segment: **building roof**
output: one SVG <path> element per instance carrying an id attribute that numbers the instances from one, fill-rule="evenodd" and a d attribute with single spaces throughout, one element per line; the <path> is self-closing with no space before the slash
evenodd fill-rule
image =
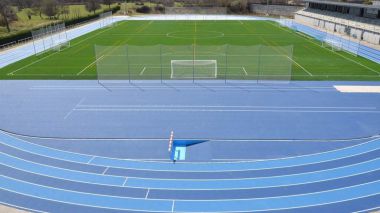
<path id="1" fill-rule="evenodd" d="M 380 9 L 380 6 L 376 5 L 369 5 L 353 3 L 339 2 L 334 1 L 318 0 L 303 0 L 306 2 L 316 3 L 323 4 L 332 5 L 343 6 L 350 7 L 363 8 Z"/>

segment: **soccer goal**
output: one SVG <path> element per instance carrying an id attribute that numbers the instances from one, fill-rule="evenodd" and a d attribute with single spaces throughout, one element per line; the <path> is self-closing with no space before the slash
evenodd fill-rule
<path id="1" fill-rule="evenodd" d="M 65 25 L 64 23 L 59 23 L 61 24 L 56 24 L 44 27 L 37 30 L 32 31 L 32 35 L 35 54 L 36 55 L 38 55 L 50 50 L 59 51 L 60 51 L 65 47 L 70 47 L 70 41 L 68 38 Z"/>
<path id="2" fill-rule="evenodd" d="M 99 15 L 99 20 L 100 18 L 99 25 L 100 23 L 100 28 L 111 27 L 114 25 L 113 16 L 112 11 L 108 11 L 110 12 L 106 12 Z"/>
<path id="3" fill-rule="evenodd" d="M 171 79 L 216 79 L 217 77 L 217 61 L 215 60 L 171 60 Z"/>
<path id="4" fill-rule="evenodd" d="M 322 41 L 322 47 L 328 48 L 333 50 L 334 51 L 342 51 L 343 47 L 343 44 L 340 38 L 327 34 L 325 38 Z"/>

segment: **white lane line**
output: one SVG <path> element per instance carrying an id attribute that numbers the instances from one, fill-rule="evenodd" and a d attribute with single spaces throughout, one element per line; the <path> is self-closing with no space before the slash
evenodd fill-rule
<path id="1" fill-rule="evenodd" d="M 139 75 L 142 76 L 144 73 L 146 69 L 146 67 L 144 67 L 140 73 Z"/>
<path id="2" fill-rule="evenodd" d="M 85 99 L 86 98 L 82 98 L 74 107 L 75 108 L 73 108 L 65 115 L 64 120 L 66 120 L 75 110 L 79 105 L 81 105 Z"/>
<path id="3" fill-rule="evenodd" d="M 150 188 L 148 188 L 145 198 L 146 199 L 147 199 L 150 191 Z"/>
<path id="4" fill-rule="evenodd" d="M 265 159 L 268 160 L 278 160 L 291 159 L 309 156 L 315 156 L 323 154 L 336 152 L 338 151 L 350 149 L 355 148 L 366 145 L 366 144 L 375 142 L 380 139 L 380 137 L 373 136 L 368 138 L 369 141 L 364 142 L 356 145 L 346 147 L 339 149 L 331 150 L 312 154 L 308 154 L 304 155 L 279 158 Z M 57 149 L 37 144 L 32 143 L 28 141 L 18 138 L 14 136 L 16 134 L 6 133 L 4 131 L 4 134 L 13 138 L 21 141 L 28 144 L 31 144 L 37 147 L 42 147 L 49 150 L 58 151 L 62 153 L 69 153 L 76 154 L 81 156 L 85 156 L 92 157 L 92 156 L 85 154 L 80 153 Z M 55 159 L 62 159 L 36 153 L 31 151 L 7 144 L 1 141 L 0 142 L 1 143 L 19 150 L 30 153 L 37 154 L 50 158 Z M 141 140 L 156 140 L 160 141 L 164 140 L 166 141 L 168 139 L 107 139 L 114 141 L 123 140 L 121 141 L 130 140 L 136 141 Z M 355 155 L 364 154 L 373 151 L 373 149 L 365 152 L 355 153 L 351 155 L 343 157 L 343 158 L 348 157 L 357 156 Z M 225 141 L 225 140 L 213 139 L 209 138 L 202 140 L 219 141 Z M 119 159 L 117 158 L 99 156 L 94 156 L 107 159 Z M 226 140 L 228 141 L 248 141 L 246 140 Z M 127 159 L 131 161 L 137 162 L 140 160 Z M 70 160 L 64 160 L 71 162 L 79 162 Z M 282 141 L 295 141 L 293 140 L 279 140 Z M 332 160 L 337 160 L 342 158 L 334 158 Z M 57 138 L 43 138 L 46 139 L 55 139 Z M 187 164 L 193 164 L 195 163 L 187 162 Z M 69 140 L 67 139 L 57 139 L 59 140 Z M 324 162 L 326 161 L 319 161 L 316 163 Z M 73 139 L 76 140 L 84 140 L 82 139 Z M 27 137 L 30 138 L 37 138 L 35 137 Z M 98 140 L 104 140 L 103 138 Z M 352 141 L 351 139 L 347 141 Z M 89 139 L 84 139 L 87 140 Z M 253 140 L 248 140 L 251 141 Z M 345 141 L 347 140 L 342 140 Z"/>
<path id="5" fill-rule="evenodd" d="M 286 113 L 284 112 L 291 113 L 372 113 L 376 114 L 380 113 L 380 111 L 369 111 L 357 110 L 359 111 L 351 110 L 342 110 L 338 111 L 338 110 L 334 111 L 332 110 L 280 110 L 272 109 L 274 110 L 262 109 L 174 109 L 176 108 L 168 109 L 159 108 L 155 109 L 154 108 L 146 109 L 142 109 L 134 108 L 136 109 L 131 108 L 127 109 L 104 108 L 101 109 L 97 108 L 93 108 L 85 109 L 87 108 L 83 108 L 81 109 L 75 109 L 72 111 L 94 112 L 271 112 Z"/>
<path id="6" fill-rule="evenodd" d="M 352 107 L 338 106 L 334 107 L 334 106 L 329 107 L 329 106 L 324 107 L 324 106 L 319 107 L 317 106 L 304 106 L 306 107 L 300 106 L 277 106 L 255 105 L 92 105 L 85 104 L 81 105 L 78 105 L 76 108 L 78 109 L 82 107 L 85 108 L 253 108 L 276 109 L 343 109 L 348 110 L 346 109 L 367 110 L 376 110 L 377 108 L 378 107 L 364 106 Z"/>
<path id="7" fill-rule="evenodd" d="M 89 164 L 93 161 L 91 160 L 94 160 L 95 156 L 94 156 L 86 163 Z"/>
<path id="8" fill-rule="evenodd" d="M 294 62 L 292 63 L 294 63 L 299 67 L 310 76 L 312 76 L 314 75 L 305 68 L 298 63 L 294 60 L 288 56 L 285 56 L 290 60 Z"/>
<path id="9" fill-rule="evenodd" d="M 65 115 L 64 120 L 65 120 L 73 113 L 74 109 L 72 109 Z"/>
<path id="10" fill-rule="evenodd" d="M 246 76 L 248 76 L 248 74 L 244 66 L 242 66 L 242 70 L 243 70 Z"/>
<path id="11" fill-rule="evenodd" d="M 358 190 L 359 187 L 368 185 L 372 184 L 376 184 L 380 181 L 372 181 L 372 182 L 351 186 L 323 191 L 302 194 L 282 196 L 276 197 L 266 197 L 265 199 L 274 199 L 294 197 L 298 196 L 313 195 L 318 195 L 322 193 L 327 193 L 337 191 L 344 192 L 344 190 L 353 188 Z M 296 208 L 297 209 L 314 206 L 325 205 L 333 203 L 338 203 L 350 201 L 373 196 L 380 194 L 380 193 L 372 193 L 361 196 L 352 197 L 342 200 L 338 200 L 333 202 L 315 203 L 303 206 L 290 206 L 282 208 L 272 209 L 265 209 L 265 211 L 271 211 L 285 209 L 292 209 Z M 2 187 L 1 189 L 18 194 L 24 195 L 50 201 L 55 201 L 55 202 L 72 204 L 82 206 L 87 206 L 99 208 L 99 206 L 89 205 L 84 204 L 80 203 L 70 202 L 54 199 L 46 198 L 46 196 L 34 195 L 33 193 L 16 191 L 6 188 Z M 18 182 L 22 182 L 27 184 L 49 189 L 67 192 L 72 192 L 81 194 L 86 195 L 90 195 L 99 196 L 98 194 L 90 193 L 80 192 L 52 187 L 33 183 L 22 180 L 19 180 L 14 178 L 3 176 L 7 179 L 10 179 Z M 129 198 L 136 200 L 142 200 L 139 198 L 126 197 L 107 195 L 99 195 L 112 198 L 114 197 Z M 231 201 L 231 199 L 210 199 L 209 201 L 215 201 L 219 202 Z M 256 200 L 253 198 L 245 198 L 241 199 L 232 199 L 236 201 L 242 200 L 240 201 L 249 200 Z M 117 208 L 111 208 L 117 210 L 135 210 L 137 209 Z M 193 200 L 187 199 L 189 200 L 180 200 L 186 202 L 192 201 L 199 202 L 199 200 Z M 174 204 L 175 200 L 173 200 L 172 208 L 172 212 L 174 212 Z M 219 213 L 227 213 L 227 211 L 219 211 Z M 154 200 L 166 200 L 164 199 L 151 199 Z M 152 212 L 148 210 L 148 211 L 144 210 L 147 212 Z M 137 211 L 143 211 L 138 209 Z"/>
<path id="12" fill-rule="evenodd" d="M 123 183 L 122 187 L 123 186 L 124 187 L 126 185 L 128 178 L 129 177 L 126 177 L 124 182 Z"/>
<path id="13" fill-rule="evenodd" d="M 334 180 L 351 177 L 359 175 L 364 174 L 370 173 L 375 171 L 379 171 L 379 169 L 371 169 L 373 170 L 365 171 L 361 172 L 350 175 L 337 176 L 332 178 L 332 177 L 326 179 L 322 179 L 314 181 L 308 181 L 301 183 L 295 183 L 283 185 L 270 185 L 277 187 L 285 187 L 304 184 L 309 184 L 322 182 L 332 180 Z M 22 171 L 29 172 L 29 173 L 41 175 L 47 177 L 51 177 L 57 179 L 62 180 L 79 181 L 75 179 L 70 179 L 47 175 L 42 173 L 38 173 L 18 168 L 11 166 L 7 166 L 17 170 Z M 316 171 L 314 172 L 302 173 L 298 173 L 289 175 L 271 176 L 271 178 L 275 178 L 279 177 L 281 178 L 304 175 L 311 174 L 317 174 L 321 172 Z M 246 180 L 253 181 L 257 179 L 267 179 L 265 178 L 238 178 L 236 179 L 218 179 L 218 181 L 239 181 Z M 267 188 L 267 186 L 258 187 L 252 186 L 254 187 L 234 188 L 220 188 L 220 190 L 237 190 L 250 189 Z M 134 177 L 134 179 L 139 180 L 155 180 L 172 181 L 176 181 L 179 179 L 172 179 L 152 178 L 148 178 Z M 364 164 L 375 161 L 377 161 L 377 159 L 372 160 L 342 167 L 340 168 L 346 168 L 359 165 Z M 147 189 L 146 187 L 138 186 L 128 186 L 122 185 L 123 187 L 143 189 Z M 199 179 L 182 179 L 179 181 L 186 181 L 184 182 L 195 181 L 200 181 Z M 97 185 L 108 186 L 119 186 L 121 185 L 106 184 L 100 183 L 96 183 Z M 160 188 L 153 187 L 153 189 L 162 189 L 169 190 L 174 188 L 167 188 L 159 187 Z M 197 191 L 212 190 L 214 189 L 198 188 Z M 333 169 L 321 170 L 325 173 L 329 171 L 334 172 L 335 168 Z M 202 179 L 201 181 L 211 181 L 215 181 L 215 179 Z M 89 183 L 94 184 L 94 182 L 84 181 L 80 181 L 78 182 Z M 179 190 L 189 190 L 185 188 L 175 188 Z M 110 175 L 110 177 L 122 177 L 120 176 L 116 176 Z M 81 173 L 88 173 L 86 172 L 82 172 L 78 171 Z M 67 170 L 66 168 L 61 170 Z M 51 167 L 50 165 L 46 167 Z M 56 168 L 55 166 L 51 168 Z M 194 190 L 196 189 L 189 189 Z"/>
<path id="14" fill-rule="evenodd" d="M 360 144 L 348 147 L 341 149 L 328 151 L 326 152 L 318 153 L 307 155 L 295 156 L 283 158 L 271 159 L 265 159 L 268 160 L 274 160 L 293 159 L 308 156 L 317 156 L 321 154 L 337 152 L 336 151 L 351 149 L 355 147 L 359 147 L 365 144 L 378 140 L 378 138 L 377 138 L 370 141 Z M 328 160 L 326 161 L 330 161 L 342 159 L 350 157 L 368 153 L 378 149 L 377 148 L 375 149 L 371 149 L 371 150 L 360 153 L 355 153 L 349 156 L 341 157 Z M 189 171 L 185 170 L 175 170 L 175 172 L 194 172 L 193 170 Z M 131 169 L 135 169 L 137 168 L 121 167 L 114 167 L 113 168 Z M 56 158 L 44 155 L 40 155 L 50 158 L 55 159 L 59 159 L 61 158 Z M 148 169 L 137 169 L 140 170 L 156 171 L 156 170 Z M 21 150 L 20 148 L 12 146 L 5 144 L 5 145 Z M 212 164 L 212 163 L 216 164 L 219 162 L 211 162 L 209 163 L 203 163 L 206 164 Z M 246 170 L 237 170 L 240 171 L 250 171 L 255 169 L 250 169 Z M 44 166 L 55 168 L 58 168 L 53 166 L 47 165 Z M 323 161 L 319 161 L 315 163 L 318 163 L 327 162 L 325 161 L 327 160 Z M 282 167 L 282 168 L 291 167 L 295 165 L 291 165 L 289 166 Z M 159 171 L 174 171 L 172 170 L 158 170 Z M 31 162 L 31 161 L 26 160 L 24 159 L 20 159 L 27 162 Z M 64 161 L 74 162 L 79 163 L 75 161 L 66 160 Z M 307 165 L 312 164 L 314 163 L 309 163 L 305 164 L 300 164 L 303 165 Z M 90 172 L 86 172 L 78 171 L 77 172 L 84 173 L 88 173 Z M 253 162 L 251 161 L 239 161 L 242 162 Z M 222 162 L 225 163 L 236 163 L 234 162 Z M 43 165 L 38 163 L 32 162 L 32 163 L 38 164 L 39 165 Z M 186 163 L 189 164 L 197 164 L 195 163 Z M 112 176 L 119 177 L 116 175 L 110 175 Z M 32 152 L 26 151 L 26 152 L 30 153 L 34 153 Z M 217 171 L 220 172 L 227 172 L 223 170 L 224 171 Z M 19 159 L 21 158 L 18 158 L 13 156 L 14 158 Z M 209 172 L 207 171 L 199 171 L 202 172 Z M 62 169 L 65 170 L 71 170 L 69 169 Z M 0 141 L 0 143 L 4 144 L 4 143 Z M 111 159 L 116 159 L 114 158 L 108 158 Z M 165 162 L 159 162 L 162 163 L 167 163 Z M 15 168 L 19 170 L 21 169 L 17 168 Z M 214 172 L 216 171 L 212 171 L 210 172 Z M 3 154 L 7 155 L 6 153 Z M 98 165 L 101 166 L 103 165 Z M 279 167 L 274 167 L 277 168 Z M 231 170 L 226 170 L 229 171 Z M 118 176 L 121 177 L 123 176 Z"/>
<path id="15" fill-rule="evenodd" d="M 373 213 L 379 212 L 375 210 L 380 210 L 380 206 L 379 206 L 377 207 L 366 209 L 361 210 L 353 212 L 354 213 L 359 213 L 368 212 L 366 213 L 370 212 L 374 212 Z"/>
<path id="16" fill-rule="evenodd" d="M 105 56 L 103 55 L 97 59 L 93 62 L 91 63 L 75 75 L 79 76 L 80 75 L 85 71 L 92 66 L 97 62 L 103 58 Z"/>
<path id="17" fill-rule="evenodd" d="M 175 200 L 173 200 L 171 212 L 174 212 Z"/>
<path id="18" fill-rule="evenodd" d="M 103 175 L 108 171 L 109 167 L 106 167 L 107 168 L 103 171 L 102 175 L 103 173 Z"/>

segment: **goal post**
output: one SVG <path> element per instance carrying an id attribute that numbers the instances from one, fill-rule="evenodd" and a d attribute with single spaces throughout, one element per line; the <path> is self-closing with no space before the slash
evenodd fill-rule
<path id="1" fill-rule="evenodd" d="M 170 78 L 173 79 L 216 79 L 218 74 L 217 61 L 215 60 L 171 60 L 171 73 Z"/>
<path id="2" fill-rule="evenodd" d="M 100 18 L 99 25 L 100 23 L 100 28 L 111 27 L 112 27 L 114 23 L 113 19 L 113 15 L 112 11 L 108 11 L 110 12 L 106 12 L 99 14 L 99 20 Z"/>
<path id="3" fill-rule="evenodd" d="M 165 7 L 165 14 L 174 15 L 185 15 L 183 14 L 192 15 L 196 14 L 201 15 L 226 15 L 227 13 L 227 8 L 225 7 Z"/>
<path id="4" fill-rule="evenodd" d="M 66 29 L 66 27 L 64 23 L 58 23 L 60 24 L 55 24 L 51 25 L 35 30 L 32 31 L 33 44 L 34 48 L 35 55 L 39 55 L 44 53 L 50 50 L 60 51 L 65 47 L 70 47 L 70 41 L 67 34 Z"/>

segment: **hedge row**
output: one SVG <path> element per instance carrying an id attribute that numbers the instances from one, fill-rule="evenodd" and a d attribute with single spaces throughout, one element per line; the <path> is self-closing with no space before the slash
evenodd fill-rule
<path id="1" fill-rule="evenodd" d="M 110 9 L 106 9 L 99 13 L 94 14 L 83 17 L 81 17 L 77 19 L 73 19 L 64 21 L 66 27 L 84 22 L 91 21 L 89 20 L 97 19 L 101 13 L 106 12 L 112 11 L 112 13 L 115 13 L 120 10 L 120 6 L 117 6 Z M 8 43 L 15 42 L 28 38 L 32 36 L 31 31 L 38 29 L 40 28 L 33 28 L 33 29 L 21 31 L 16 34 L 1 38 L 0 41 L 0 45 L 6 44 Z"/>

